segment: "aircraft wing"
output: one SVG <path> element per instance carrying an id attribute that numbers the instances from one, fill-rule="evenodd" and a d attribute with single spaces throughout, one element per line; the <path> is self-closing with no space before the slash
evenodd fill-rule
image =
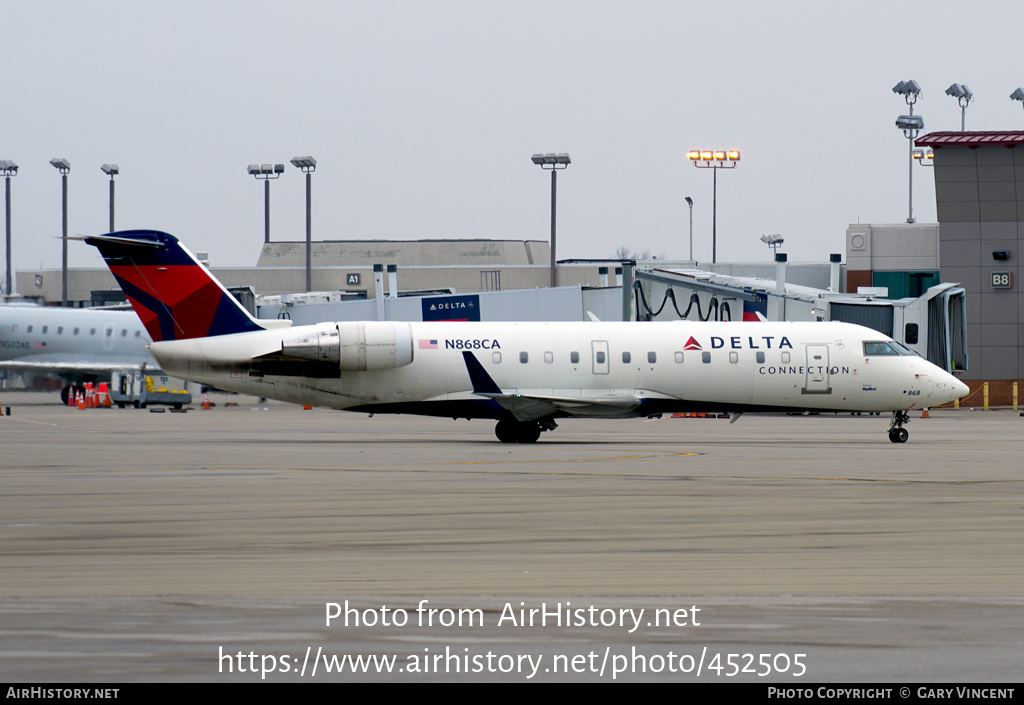
<path id="1" fill-rule="evenodd" d="M 0 369 L 21 372 L 29 372 L 50 373 L 59 375 L 64 374 L 108 373 L 123 370 L 145 369 L 149 363 L 117 362 L 103 363 L 94 360 L 87 362 L 62 361 L 58 362 L 30 361 L 0 361 Z M 155 369 L 155 363 L 151 366 Z"/>
<path id="2" fill-rule="evenodd" d="M 572 416 L 601 417 L 620 417 L 628 414 L 640 406 L 641 400 L 636 396 L 627 394 L 582 396 L 559 396 L 526 391 L 512 394 L 502 392 L 471 351 L 462 351 L 473 386 L 474 393 L 491 399 L 509 412 L 519 421 L 532 421 L 557 415 L 563 413 Z"/>

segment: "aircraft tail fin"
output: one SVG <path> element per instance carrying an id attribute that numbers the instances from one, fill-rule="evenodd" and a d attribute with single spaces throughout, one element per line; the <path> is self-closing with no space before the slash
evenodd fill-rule
<path id="1" fill-rule="evenodd" d="M 246 310 L 173 235 L 153 230 L 132 230 L 82 238 L 86 243 L 97 247 L 154 342 L 205 337 L 260 330 L 265 327 Z"/>

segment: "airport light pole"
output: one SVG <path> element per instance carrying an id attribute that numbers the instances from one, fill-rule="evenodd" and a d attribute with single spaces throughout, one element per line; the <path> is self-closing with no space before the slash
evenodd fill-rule
<path id="1" fill-rule="evenodd" d="M 691 197 L 687 196 L 685 199 L 689 208 L 689 260 L 693 263 L 693 201 Z"/>
<path id="2" fill-rule="evenodd" d="M 317 162 L 312 156 L 304 156 L 291 159 L 291 164 L 301 170 L 306 176 L 306 246 L 305 255 L 306 281 L 306 293 L 312 291 L 311 280 L 311 175 L 315 170 Z"/>
<path id="3" fill-rule="evenodd" d="M 969 103 L 973 101 L 974 95 L 966 84 L 953 83 L 950 87 L 946 89 L 945 94 L 957 98 L 962 114 L 961 127 L 961 131 L 965 131 L 965 121 L 966 109 Z"/>
<path id="4" fill-rule="evenodd" d="M 712 262 L 717 263 L 717 170 L 722 169 L 728 169 L 735 168 L 740 160 L 740 152 L 736 150 L 725 151 L 705 150 L 690 150 L 687 156 L 697 168 L 711 168 L 714 174 L 713 183 L 713 251 Z"/>
<path id="5" fill-rule="evenodd" d="M 109 232 L 115 232 L 115 189 L 114 176 L 119 173 L 119 168 L 117 164 L 103 164 L 100 169 L 110 177 L 109 186 Z"/>
<path id="6" fill-rule="evenodd" d="M 892 88 L 893 92 L 904 97 L 909 109 L 909 115 L 900 115 L 896 121 L 896 126 L 902 130 L 909 143 L 908 150 L 909 193 L 908 198 L 909 207 L 907 223 L 910 224 L 914 223 L 912 204 L 913 144 L 914 140 L 924 127 L 923 119 L 920 115 L 916 116 L 913 113 L 913 107 L 920 96 L 921 90 L 920 85 L 914 80 L 901 81 Z"/>
<path id="7" fill-rule="evenodd" d="M 16 176 L 18 168 L 17 164 L 10 160 L 0 160 L 0 172 L 5 177 L 6 185 L 6 295 L 13 294 L 12 249 L 11 203 L 11 177 Z"/>
<path id="8" fill-rule="evenodd" d="M 265 243 L 270 243 L 270 180 L 279 178 L 284 171 L 284 164 L 250 164 L 247 169 L 249 174 L 253 175 L 258 180 L 263 180 L 265 184 L 264 190 L 265 200 Z"/>
<path id="9" fill-rule="evenodd" d="M 68 226 L 67 207 L 68 185 L 68 175 L 70 171 L 70 163 L 65 158 L 55 158 L 50 160 L 50 164 L 56 168 L 62 176 L 62 221 L 63 225 L 62 234 L 62 306 L 68 306 L 68 290 L 67 271 L 68 255 L 67 246 Z"/>
<path id="10" fill-rule="evenodd" d="M 551 225 L 550 248 L 550 287 L 556 287 L 556 175 L 558 170 L 565 169 L 571 162 L 570 156 L 566 153 L 549 153 L 532 155 L 532 162 L 543 169 L 551 171 Z"/>

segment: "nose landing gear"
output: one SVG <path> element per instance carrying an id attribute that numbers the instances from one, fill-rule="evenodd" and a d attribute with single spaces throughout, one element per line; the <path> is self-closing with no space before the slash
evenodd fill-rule
<path id="1" fill-rule="evenodd" d="M 909 414 L 905 411 L 897 411 L 893 413 L 893 418 L 891 426 L 889 430 L 889 438 L 892 443 L 904 443 L 908 440 L 909 434 L 907 430 L 903 428 L 903 423 L 909 423 Z"/>

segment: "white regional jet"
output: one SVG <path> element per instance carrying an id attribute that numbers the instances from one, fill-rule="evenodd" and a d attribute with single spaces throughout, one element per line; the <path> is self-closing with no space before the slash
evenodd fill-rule
<path id="1" fill-rule="evenodd" d="M 71 387 L 100 378 L 108 378 L 114 370 L 157 368 L 147 349 L 150 340 L 135 314 L 130 311 L 82 309 L 16 304 L 0 305 L 0 370 L 56 375 L 68 382 L 61 392 L 63 401 L 67 403 Z"/>
<path id="2" fill-rule="evenodd" d="M 950 402 L 969 391 L 962 382 L 875 330 L 840 322 L 640 322 L 512 323 L 335 322 L 287 328 L 279 321 L 253 319 L 174 236 L 158 231 L 137 230 L 83 238 L 98 248 L 152 337 L 151 352 L 165 373 L 224 389 L 287 401 L 369 413 L 403 413 L 497 420 L 496 435 L 503 442 L 533 442 L 563 417 L 650 417 L 676 412 L 893 411 L 889 436 L 893 443 L 906 442 L 908 412 Z"/>

